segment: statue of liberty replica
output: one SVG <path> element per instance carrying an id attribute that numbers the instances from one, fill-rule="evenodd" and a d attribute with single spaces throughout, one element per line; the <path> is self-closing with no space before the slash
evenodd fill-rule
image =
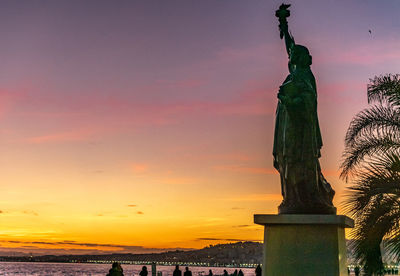
<path id="1" fill-rule="evenodd" d="M 273 154 L 274 158 L 274 167 L 280 172 L 281 185 L 283 200 L 278 209 L 280 214 L 336 214 L 336 209 L 332 203 L 334 191 L 322 174 L 319 160 L 322 141 L 317 114 L 317 94 L 315 78 L 310 68 L 312 59 L 307 48 L 295 43 L 294 39 L 288 30 L 287 18 L 290 14 L 289 5 L 282 4 L 276 14 L 279 20 L 280 38 L 284 38 L 289 59 L 289 74 L 279 89 L 274 138 Z"/>
<path id="2" fill-rule="evenodd" d="M 345 215 L 336 215 L 336 209 L 332 203 L 335 192 L 322 174 L 319 159 L 321 155 L 322 140 L 317 113 L 317 95 L 316 82 L 310 67 L 312 63 L 312 57 L 306 47 L 295 43 L 293 36 L 289 32 L 287 19 L 290 14 L 289 5 L 282 4 L 275 14 L 279 21 L 280 36 L 285 42 L 289 60 L 288 66 L 289 74 L 279 88 L 273 148 L 274 166 L 279 172 L 280 176 L 283 200 L 278 208 L 279 214 L 254 214 L 254 223 L 264 226 L 263 261 L 262 276 L 303 276 L 308 275 L 347 276 L 345 228 L 354 228 L 354 221 Z"/>

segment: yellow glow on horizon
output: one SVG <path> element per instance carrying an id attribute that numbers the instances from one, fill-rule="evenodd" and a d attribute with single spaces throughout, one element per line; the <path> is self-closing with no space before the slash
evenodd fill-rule
<path id="1" fill-rule="evenodd" d="M 210 244 L 247 240 L 263 241 L 263 227 L 253 224 L 253 213 L 275 213 L 282 198 L 280 194 L 279 175 L 266 173 L 274 169 L 217 170 L 210 164 L 208 174 L 198 173 L 197 167 L 186 167 L 184 171 L 168 166 L 164 168 L 157 163 L 129 162 L 114 164 L 100 160 L 92 160 L 93 164 L 89 167 L 73 165 L 74 160 L 66 149 L 60 159 L 52 162 L 52 154 L 42 156 L 41 162 L 35 162 L 34 156 L 25 158 L 24 173 L 19 173 L 20 169 L 3 162 L 3 196 L 1 203 L 0 223 L 8 227 L 0 231 L 2 246 L 18 248 L 18 243 L 6 243 L 7 239 L 23 242 L 44 242 L 44 244 L 30 244 L 39 248 L 63 248 L 115 250 L 115 247 L 92 247 L 69 244 L 45 244 L 45 242 L 61 242 L 68 239 L 77 243 L 114 244 L 124 246 L 141 246 L 151 248 L 201 248 Z M 328 177 L 336 189 L 336 203 L 340 200 L 342 189 L 337 188 L 340 181 L 335 173 Z M 108 170 L 96 170 L 96 163 L 104 163 L 101 167 L 107 166 Z"/>

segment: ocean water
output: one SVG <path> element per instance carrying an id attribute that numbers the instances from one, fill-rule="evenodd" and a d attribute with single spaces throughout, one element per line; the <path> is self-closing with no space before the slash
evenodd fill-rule
<path id="1" fill-rule="evenodd" d="M 13 275 L 36 276 L 52 276 L 69 275 L 73 276 L 77 275 L 84 276 L 88 275 L 93 276 L 105 276 L 111 267 L 111 264 L 99 264 L 65 263 L 40 263 L 18 262 L 0 262 L 0 276 L 6 275 L 9 276 Z M 234 272 L 235 268 L 211 267 L 190 267 L 193 276 L 204 276 L 208 274 L 209 269 L 211 269 L 214 275 L 222 275 L 225 268 L 230 274 Z M 124 276 L 138 276 L 140 271 L 141 271 L 142 265 L 135 265 L 121 264 L 124 271 Z M 176 267 L 172 266 L 157 266 L 157 271 L 161 271 L 163 276 L 172 276 L 173 271 Z M 245 276 L 254 276 L 255 273 L 253 268 L 241 268 Z M 149 276 L 151 276 L 151 265 L 147 265 Z M 184 272 L 184 265 L 179 268 Z"/>

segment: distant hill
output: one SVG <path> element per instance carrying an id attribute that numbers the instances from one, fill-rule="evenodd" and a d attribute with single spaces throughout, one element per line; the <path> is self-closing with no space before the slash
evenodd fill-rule
<path id="1" fill-rule="evenodd" d="M 199 250 L 183 251 L 178 250 L 161 253 L 143 254 L 120 254 L 98 255 L 62 255 L 58 256 L 54 255 L 36 256 L 8 256 L 0 257 L 0 261 L 22 261 L 45 262 L 100 262 L 104 261 L 137 262 L 143 262 L 147 263 L 154 262 L 181 263 L 200 263 L 210 265 L 227 265 L 250 264 L 257 264 L 261 263 L 262 257 L 262 243 L 252 242 L 239 242 L 235 243 L 211 245 Z"/>
<path id="2" fill-rule="evenodd" d="M 6 256 L 0 257 L 0 261 L 18 261 L 49 262 L 111 262 L 113 261 L 139 263 L 149 263 L 154 262 L 168 264 L 172 265 L 176 263 L 184 263 L 192 265 L 245 265 L 260 264 L 262 261 L 262 250 L 263 244 L 256 242 L 239 242 L 235 243 L 211 245 L 199 250 L 188 250 L 190 251 L 177 250 L 160 253 L 140 254 L 114 254 L 92 255 L 49 255 L 39 256 L 17 255 L 13 252 L 13 256 Z M 383 261 L 387 264 L 397 263 L 396 258 L 388 252 L 383 251 Z M 347 247 L 348 264 L 355 264 L 354 255 L 350 246 Z M 346 242 L 349 245 L 350 241 Z"/>

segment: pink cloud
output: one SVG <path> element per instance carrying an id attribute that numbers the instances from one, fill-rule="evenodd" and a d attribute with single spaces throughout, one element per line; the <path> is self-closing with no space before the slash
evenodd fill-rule
<path id="1" fill-rule="evenodd" d="M 60 111 L 52 110 L 46 111 L 47 104 L 37 112 L 33 111 L 23 113 L 21 117 L 35 125 L 37 121 L 53 127 L 48 133 L 36 134 L 22 140 L 32 144 L 78 142 L 88 140 L 101 135 L 113 136 L 122 133 L 155 126 L 163 126 L 177 124 L 185 120 L 200 119 L 210 116 L 260 116 L 274 113 L 276 102 L 275 88 L 262 82 L 249 81 L 242 87 L 241 92 L 235 97 L 226 101 L 194 100 L 182 102 L 162 103 L 140 103 L 121 97 L 113 96 L 112 98 L 96 97 L 92 99 L 81 97 L 72 102 L 65 101 L 66 106 L 62 106 Z M 214 159 L 227 159 L 246 160 L 249 156 L 215 156 Z"/>
<path id="2" fill-rule="evenodd" d="M 199 182 L 199 179 L 186 177 L 167 177 L 159 180 L 161 181 L 159 182 L 170 185 L 191 185 Z"/>
<path id="3" fill-rule="evenodd" d="M 241 89 L 242 93 L 232 99 L 225 101 L 196 100 L 178 103 L 180 102 L 165 104 L 151 104 L 138 106 L 139 110 L 147 111 L 155 116 L 166 116 L 183 115 L 187 116 L 195 113 L 227 116 L 232 115 L 261 115 L 274 113 L 275 108 L 276 94 L 277 88 L 272 86 L 271 84 L 267 85 L 261 82 L 249 82 Z"/>
<path id="4" fill-rule="evenodd" d="M 148 164 L 144 164 L 136 163 L 131 165 L 131 168 L 134 173 L 143 173 L 148 172 L 149 168 L 149 165 Z"/>
<path id="5" fill-rule="evenodd" d="M 317 88 L 319 96 L 319 105 L 324 104 L 329 104 L 330 106 L 334 104 L 341 104 L 346 106 L 350 103 L 355 103 L 360 104 L 364 101 L 360 97 L 365 96 L 364 100 L 366 104 L 366 80 L 360 81 L 355 80 L 353 81 L 330 82 L 322 81 L 320 82 Z"/>
<path id="6" fill-rule="evenodd" d="M 72 102 L 65 101 L 65 105 L 61 105 L 64 110 L 56 111 L 50 110 L 46 113 L 43 109 L 47 108 L 47 103 L 39 112 L 33 111 L 21 114 L 29 120 L 40 120 L 42 123 L 48 121 L 54 124 L 56 113 L 58 124 L 54 126 L 54 133 L 39 135 L 26 139 L 31 143 L 40 143 L 62 141 L 78 141 L 83 140 L 94 133 L 103 133 L 112 134 L 136 128 L 152 126 L 176 124 L 188 118 L 200 118 L 207 114 L 213 116 L 256 116 L 274 113 L 275 107 L 275 101 L 276 93 L 272 92 L 277 89 L 269 88 L 264 83 L 248 83 L 240 90 L 244 91 L 234 98 L 223 101 L 199 100 L 189 100 L 180 102 L 164 103 L 142 103 L 121 97 L 116 96 L 109 98 L 95 97 L 91 99 L 85 97 L 76 99 Z M 66 131 L 67 128 L 78 128 L 74 131 Z M 91 132 L 85 130 L 89 124 Z"/>
<path id="7" fill-rule="evenodd" d="M 151 91 L 167 89 L 190 89 L 198 87 L 205 83 L 203 82 L 205 81 L 193 78 L 187 78 L 189 79 L 173 80 L 157 80 L 155 81 L 151 84 L 138 87 L 138 90 L 150 92 Z"/>
<path id="8" fill-rule="evenodd" d="M 45 135 L 30 137 L 24 140 L 28 143 L 34 144 L 53 143 L 67 142 L 76 141 L 84 141 L 91 137 L 93 132 L 89 130 L 77 130 L 75 131 L 65 132 L 49 134 Z"/>
<path id="9" fill-rule="evenodd" d="M 279 57 L 268 55 L 268 53 L 279 51 L 281 50 L 283 46 L 278 44 L 264 43 L 251 47 L 239 49 L 237 48 L 224 48 L 217 52 L 216 58 L 213 63 L 224 63 L 239 62 L 243 63 L 244 62 L 248 63 L 250 59 L 251 60 L 255 60 L 258 62 L 264 62 L 263 59 L 268 60 L 268 62 L 271 62 L 271 59 L 277 60 Z"/>
<path id="10" fill-rule="evenodd" d="M 400 60 L 400 42 L 395 40 L 389 41 L 372 40 L 374 39 L 372 37 L 370 41 L 362 41 L 356 44 L 351 45 L 345 44 L 339 44 L 335 46 L 325 47 L 327 49 L 334 49 L 327 55 L 326 53 L 322 53 L 315 58 L 316 61 L 320 63 L 335 64 L 353 64 L 369 66 L 390 61 Z"/>
<path id="11" fill-rule="evenodd" d="M 25 89 L 14 91 L 4 89 L 0 89 L 0 118 L 2 117 L 15 106 L 16 102 L 17 102 L 25 97 L 26 97 L 27 93 Z"/>
<path id="12" fill-rule="evenodd" d="M 197 153 L 189 156 L 187 157 L 192 158 L 198 160 L 208 160 L 206 161 L 214 160 L 221 161 L 219 160 L 228 161 L 241 161 L 245 162 L 246 161 L 250 161 L 256 159 L 256 156 L 251 155 L 244 153 L 236 153 L 216 154 L 205 154 Z"/>

